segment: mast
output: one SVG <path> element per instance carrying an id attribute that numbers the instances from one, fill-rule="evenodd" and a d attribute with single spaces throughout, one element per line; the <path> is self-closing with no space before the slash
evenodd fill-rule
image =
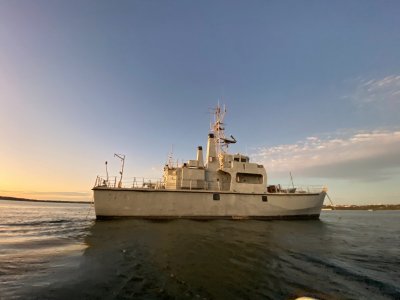
<path id="1" fill-rule="evenodd" d="M 224 131 L 224 127 L 223 121 L 225 116 L 226 110 L 225 104 L 222 108 L 218 103 L 217 107 L 215 108 L 214 115 L 214 119 L 213 130 L 216 140 L 216 153 L 218 158 L 222 152 L 225 152 L 223 148 L 224 145 L 221 141 L 225 138 Z"/>
<path id="2" fill-rule="evenodd" d="M 227 109 L 226 111 L 226 106 L 221 107 L 219 102 L 217 106 L 214 110 L 214 123 L 212 126 L 211 131 L 214 133 L 216 141 L 215 145 L 217 157 L 220 157 L 220 155 L 226 153 L 229 144 L 236 143 L 236 139 L 231 135 L 230 137 L 231 139 L 226 138 L 225 133 L 224 123 L 224 119 Z"/>
<path id="3" fill-rule="evenodd" d="M 168 155 L 168 157 L 167 164 L 168 168 L 173 168 L 173 156 L 174 146 L 172 143 L 171 148 L 171 150 Z"/>

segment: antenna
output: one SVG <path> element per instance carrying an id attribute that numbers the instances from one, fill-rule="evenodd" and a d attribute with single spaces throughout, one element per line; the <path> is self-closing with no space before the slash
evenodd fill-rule
<path id="1" fill-rule="evenodd" d="M 172 143 L 171 148 L 171 150 L 169 154 L 168 155 L 168 159 L 167 164 L 169 168 L 173 167 L 173 151 L 174 146 Z"/>
<path id="2" fill-rule="evenodd" d="M 118 185 L 119 188 L 123 187 L 122 186 L 122 182 L 124 167 L 125 155 L 123 154 L 114 154 L 114 157 L 116 157 L 120 159 L 122 163 L 120 174 L 120 179 Z"/>
<path id="3" fill-rule="evenodd" d="M 294 189 L 294 187 L 293 178 L 291 173 L 290 171 L 290 176 L 293 189 Z"/>
<path id="4" fill-rule="evenodd" d="M 108 167 L 107 169 L 107 167 L 108 163 L 109 162 L 105 161 L 106 175 L 107 185 L 109 181 Z"/>

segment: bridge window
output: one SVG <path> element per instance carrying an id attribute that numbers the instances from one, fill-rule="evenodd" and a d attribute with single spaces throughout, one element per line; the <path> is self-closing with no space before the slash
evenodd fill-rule
<path id="1" fill-rule="evenodd" d="M 263 182 L 263 175 L 259 174 L 243 173 L 237 173 L 236 180 L 239 183 L 259 184 L 262 184 Z"/>

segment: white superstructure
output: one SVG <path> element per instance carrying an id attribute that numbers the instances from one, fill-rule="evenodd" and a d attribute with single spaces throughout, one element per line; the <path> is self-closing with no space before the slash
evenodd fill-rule
<path id="1" fill-rule="evenodd" d="M 127 185 L 122 185 L 122 170 L 120 180 L 97 177 L 94 189 L 94 201 L 97 218 L 118 217 L 159 218 L 193 218 L 210 219 L 217 218 L 240 219 L 251 218 L 255 219 L 288 218 L 318 218 L 320 213 L 325 196 L 325 189 L 297 189 L 293 187 L 284 189 L 279 186 L 267 186 L 267 174 L 263 165 L 251 162 L 248 156 L 240 154 L 229 154 L 227 150 L 229 144 L 236 143 L 235 137 L 226 138 L 224 134 L 224 126 L 223 121 L 226 110 L 218 106 L 214 112 L 215 118 L 211 132 L 208 136 L 207 150 L 205 160 L 201 145 L 197 150 L 197 158 L 178 166 L 169 161 L 165 166 L 162 180 L 156 181 L 151 181 L 135 178 Z"/>

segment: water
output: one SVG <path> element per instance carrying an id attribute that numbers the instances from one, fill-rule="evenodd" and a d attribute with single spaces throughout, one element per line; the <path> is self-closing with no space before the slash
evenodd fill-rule
<path id="1" fill-rule="evenodd" d="M 139 220 L 124 220 L 96 221 L 91 205 L 0 201 L 0 299 L 293 299 L 300 296 L 310 296 L 322 299 L 400 299 L 400 211 L 333 211 L 323 212 L 319 221 L 200 221 L 180 220 L 160 222 Z"/>

